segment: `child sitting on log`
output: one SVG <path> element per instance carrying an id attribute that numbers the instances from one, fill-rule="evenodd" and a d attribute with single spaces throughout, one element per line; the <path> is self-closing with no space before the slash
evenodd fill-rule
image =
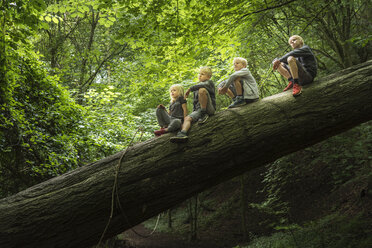
<path id="1" fill-rule="evenodd" d="M 191 87 L 187 90 L 185 94 L 185 98 L 187 98 L 190 92 L 193 92 L 194 97 L 193 104 L 193 111 L 190 115 L 186 116 L 183 124 L 182 125 L 182 129 L 178 132 L 176 136 L 171 138 L 171 142 L 175 142 L 174 143 L 187 141 L 188 139 L 187 133 L 190 128 L 192 123 L 198 122 L 200 124 L 204 123 L 208 118 L 209 116 L 214 114 L 216 107 L 215 90 L 215 86 L 212 80 L 210 80 L 212 76 L 212 70 L 208 67 L 201 67 L 198 77 L 199 81 L 197 84 Z"/>
<path id="2" fill-rule="evenodd" d="M 293 96 L 299 96 L 302 91 L 302 85 L 304 85 L 312 83 L 317 74 L 317 62 L 315 57 L 310 47 L 306 45 L 304 45 L 304 41 L 302 37 L 297 35 L 294 35 L 289 38 L 288 43 L 294 49 L 283 56 L 284 57 L 274 59 L 272 63 L 273 63 L 273 70 L 278 72 L 284 77 L 288 80 L 288 86 L 282 91 L 287 91 L 293 87 L 292 92 Z"/>
<path id="3" fill-rule="evenodd" d="M 233 103 L 228 108 L 234 108 L 252 102 L 257 101 L 259 97 L 257 84 L 254 78 L 251 73 L 247 67 L 247 60 L 241 57 L 237 57 L 233 59 L 233 64 L 235 72 L 231 75 L 230 75 L 229 79 L 224 81 L 218 85 L 218 93 L 223 95 L 226 94 L 233 99 Z"/>
<path id="4" fill-rule="evenodd" d="M 170 132 L 174 132 L 180 129 L 183 121 L 187 113 L 187 102 L 184 96 L 184 89 L 182 85 L 176 84 L 171 86 L 169 90 L 170 94 L 171 101 L 168 112 L 163 104 L 158 105 L 156 110 L 156 114 L 157 120 L 161 128 L 162 129 L 154 131 L 155 136 L 160 136 L 163 134 Z"/>

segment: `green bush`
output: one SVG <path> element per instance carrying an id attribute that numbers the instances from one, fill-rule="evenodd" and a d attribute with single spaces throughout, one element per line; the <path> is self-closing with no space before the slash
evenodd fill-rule
<path id="1" fill-rule="evenodd" d="M 371 247 L 372 241 L 372 227 L 371 222 L 361 214 L 353 218 L 335 215 L 330 215 L 319 220 L 308 224 L 304 227 L 289 231 L 276 233 L 269 237 L 262 237 L 255 239 L 247 246 L 238 246 L 234 248 L 324 248 L 367 248 Z"/>

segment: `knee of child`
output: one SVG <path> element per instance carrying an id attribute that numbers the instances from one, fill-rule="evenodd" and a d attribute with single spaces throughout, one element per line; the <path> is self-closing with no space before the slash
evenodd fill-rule
<path id="1" fill-rule="evenodd" d="M 177 126 L 181 126 L 182 122 L 180 119 L 175 119 L 174 122 Z"/>
<path id="2" fill-rule="evenodd" d="M 296 61 L 295 57 L 291 56 L 289 56 L 287 60 L 288 63 L 291 63 Z"/>
<path id="3" fill-rule="evenodd" d="M 199 95 L 206 95 L 207 94 L 207 90 L 204 88 L 200 88 L 198 91 Z"/>
<path id="4" fill-rule="evenodd" d="M 236 79 L 234 82 L 235 87 L 238 87 L 242 85 L 242 81 L 241 83 L 240 79 Z"/>
<path id="5" fill-rule="evenodd" d="M 192 122 L 192 118 L 190 116 L 186 116 L 185 118 L 185 122 L 186 121 Z"/>

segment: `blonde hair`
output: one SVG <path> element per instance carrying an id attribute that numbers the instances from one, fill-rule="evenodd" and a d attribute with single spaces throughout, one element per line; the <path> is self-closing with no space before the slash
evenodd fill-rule
<path id="1" fill-rule="evenodd" d="M 292 38 L 296 38 L 300 41 L 302 46 L 304 45 L 304 41 L 302 37 L 298 35 L 295 35 L 291 36 L 288 40 L 288 44 L 290 44 L 290 39 Z"/>
<path id="2" fill-rule="evenodd" d="M 211 77 L 212 75 L 212 71 L 210 67 L 205 66 L 200 68 L 200 74 L 202 72 L 206 74 L 207 76 Z"/>
<path id="3" fill-rule="evenodd" d="M 178 84 L 173 84 L 175 85 L 170 86 L 169 90 L 171 102 L 175 102 L 177 99 L 172 98 L 171 91 L 172 88 L 176 89 L 176 91 L 180 94 L 178 95 L 183 97 L 184 95 L 184 89 L 182 85 Z"/>
<path id="4" fill-rule="evenodd" d="M 235 57 L 233 61 L 233 65 L 235 62 L 241 62 L 246 68 L 248 64 L 248 63 L 246 59 L 241 57 Z"/>

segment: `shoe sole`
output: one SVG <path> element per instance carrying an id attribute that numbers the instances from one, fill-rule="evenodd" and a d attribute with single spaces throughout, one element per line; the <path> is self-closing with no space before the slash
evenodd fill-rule
<path id="1" fill-rule="evenodd" d="M 206 117 L 205 119 L 201 121 L 199 120 L 198 119 L 198 124 L 203 124 L 207 121 L 209 117 Z"/>
<path id="2" fill-rule="evenodd" d="M 296 94 L 293 94 L 294 97 L 296 97 L 302 94 L 302 90 Z"/>
<path id="3" fill-rule="evenodd" d="M 246 105 L 246 103 L 240 103 L 242 104 L 233 105 L 235 106 L 230 106 L 228 107 L 229 109 L 238 107 Z"/>
<path id="4" fill-rule="evenodd" d="M 173 143 L 183 143 L 187 142 L 188 138 L 189 137 L 174 137 L 170 138 L 170 141 Z"/>

